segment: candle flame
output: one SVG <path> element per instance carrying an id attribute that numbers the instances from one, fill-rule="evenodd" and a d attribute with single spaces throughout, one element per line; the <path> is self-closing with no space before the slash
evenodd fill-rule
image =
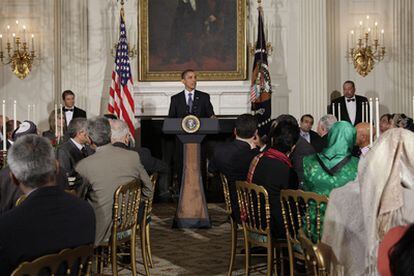
<path id="1" fill-rule="evenodd" d="M 371 28 L 368 28 L 368 32 L 372 31 L 371 30 Z"/>
<path id="2" fill-rule="evenodd" d="M 10 25 L 7 25 L 7 29 L 9 30 L 10 29 Z"/>
<path id="3" fill-rule="evenodd" d="M 23 27 L 24 31 L 26 28 L 26 26 L 24 24 Z"/>
<path id="4" fill-rule="evenodd" d="M 0 38 L 2 38 L 2 34 L 0 34 Z"/>
<path id="5" fill-rule="evenodd" d="M 16 24 L 19 24 L 19 22 L 20 21 L 16 20 Z"/>
<path id="6" fill-rule="evenodd" d="M 375 24 L 376 27 L 378 24 L 378 22 L 373 23 Z"/>
<path id="7" fill-rule="evenodd" d="M 370 18 L 368 14 L 366 17 L 367 20 Z"/>
<path id="8" fill-rule="evenodd" d="M 362 26 L 363 25 L 363 21 L 359 21 L 359 25 Z"/>
<path id="9" fill-rule="evenodd" d="M 15 33 L 13 33 L 12 36 L 15 37 Z"/>
<path id="10" fill-rule="evenodd" d="M 384 29 L 383 30 L 382 28 L 381 33 L 384 34 Z"/>
<path id="11" fill-rule="evenodd" d="M 354 30 L 351 30 L 350 33 L 353 34 L 354 34 Z"/>
<path id="12" fill-rule="evenodd" d="M 31 37 L 34 38 L 34 34 L 32 34 Z"/>

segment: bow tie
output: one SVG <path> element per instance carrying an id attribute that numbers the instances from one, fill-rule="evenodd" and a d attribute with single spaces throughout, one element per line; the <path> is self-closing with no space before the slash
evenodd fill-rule
<path id="1" fill-rule="evenodd" d="M 73 108 L 69 109 L 68 108 L 64 108 L 64 112 L 72 112 L 75 110 Z"/>
<path id="2" fill-rule="evenodd" d="M 354 103 L 355 99 L 356 98 L 350 98 L 352 99 L 347 99 L 347 102 L 352 102 L 353 101 Z"/>

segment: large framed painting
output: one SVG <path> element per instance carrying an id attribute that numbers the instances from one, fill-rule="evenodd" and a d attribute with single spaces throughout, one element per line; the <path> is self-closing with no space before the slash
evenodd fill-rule
<path id="1" fill-rule="evenodd" d="M 246 60 L 247 56 L 246 41 L 246 0 L 140 0 L 139 11 L 139 36 L 140 54 L 139 75 L 140 81 L 164 81 L 179 80 L 181 72 L 186 69 L 192 69 L 198 71 L 198 80 L 245 80 L 247 75 Z"/>

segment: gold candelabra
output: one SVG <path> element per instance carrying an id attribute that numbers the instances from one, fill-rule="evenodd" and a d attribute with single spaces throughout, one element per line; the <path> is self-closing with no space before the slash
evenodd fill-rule
<path id="1" fill-rule="evenodd" d="M 26 26 L 23 25 L 21 32 L 21 36 L 19 36 L 19 23 L 16 19 L 17 28 L 17 32 L 12 34 L 12 40 L 10 43 L 10 25 L 7 26 L 6 43 L 6 52 L 3 51 L 3 36 L 4 35 L 0 34 L 0 60 L 3 65 L 11 65 L 12 72 L 20 79 L 24 79 L 30 73 L 35 56 L 34 43 L 34 34 L 31 35 L 31 49 L 29 49 L 29 44 L 26 39 Z"/>
<path id="2" fill-rule="evenodd" d="M 381 30 L 381 38 L 379 35 L 378 26 L 378 22 L 375 22 L 372 29 L 369 25 L 369 14 L 367 17 L 366 27 L 364 27 L 364 22 L 362 21 L 359 22 L 358 35 L 356 34 L 354 30 L 351 30 L 350 35 L 350 45 L 346 55 L 348 62 L 353 64 L 355 69 L 360 75 L 364 77 L 368 75 L 374 68 L 376 62 L 381 62 L 384 58 L 386 53 L 384 43 L 384 29 Z M 356 35 L 358 36 L 356 40 L 355 42 L 354 38 Z"/>

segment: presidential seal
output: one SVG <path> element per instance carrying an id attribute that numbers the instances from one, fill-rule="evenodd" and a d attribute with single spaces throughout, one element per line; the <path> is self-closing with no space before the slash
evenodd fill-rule
<path id="1" fill-rule="evenodd" d="M 200 119 L 193 115 L 188 115 L 182 119 L 182 125 L 181 123 L 183 130 L 187 133 L 194 133 L 198 131 L 200 127 Z"/>

